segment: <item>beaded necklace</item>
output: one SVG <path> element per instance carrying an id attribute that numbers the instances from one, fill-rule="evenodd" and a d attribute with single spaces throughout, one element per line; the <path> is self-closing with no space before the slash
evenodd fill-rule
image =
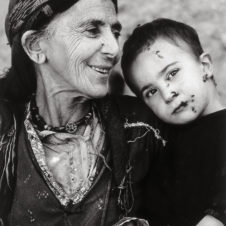
<path id="1" fill-rule="evenodd" d="M 42 116 L 39 115 L 39 110 L 36 104 L 35 98 L 35 94 L 33 94 L 31 100 L 30 105 L 31 117 L 33 124 L 34 122 L 34 127 L 40 131 L 47 130 L 57 132 L 75 133 L 75 132 L 80 125 L 88 124 L 93 117 L 93 106 L 91 107 L 91 111 L 87 113 L 84 117 L 79 120 L 75 122 L 69 122 L 64 126 L 54 127 L 50 125 L 46 124 L 46 123 Z"/>

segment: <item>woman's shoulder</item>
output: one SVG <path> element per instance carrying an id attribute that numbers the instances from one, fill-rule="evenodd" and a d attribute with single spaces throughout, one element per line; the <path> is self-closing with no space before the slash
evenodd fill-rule
<path id="1" fill-rule="evenodd" d="M 11 105 L 7 100 L 1 99 L 0 100 L 0 136 L 8 131 L 11 127 L 13 123 L 13 113 Z"/>
<path id="2" fill-rule="evenodd" d="M 12 189 L 15 177 L 14 178 L 15 161 L 14 163 L 15 157 L 14 159 L 15 154 L 14 149 L 15 151 L 15 145 L 16 127 L 15 118 L 13 113 L 11 104 L 5 100 L 0 98 L 0 179 L 1 177 L 0 184 L 0 198 L 1 202 L 0 209 L 0 220 L 6 216 L 7 216 L 10 206 L 12 198 Z"/>

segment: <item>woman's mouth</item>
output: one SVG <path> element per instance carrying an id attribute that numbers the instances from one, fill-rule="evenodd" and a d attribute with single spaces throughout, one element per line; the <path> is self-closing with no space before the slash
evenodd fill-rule
<path id="1" fill-rule="evenodd" d="M 111 69 L 111 67 L 96 66 L 88 66 L 90 67 L 97 72 L 105 75 L 108 74 L 109 74 L 109 73 Z"/>

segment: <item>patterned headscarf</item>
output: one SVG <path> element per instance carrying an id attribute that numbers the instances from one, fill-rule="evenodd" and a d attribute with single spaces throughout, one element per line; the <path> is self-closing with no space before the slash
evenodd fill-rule
<path id="1" fill-rule="evenodd" d="M 10 0 L 9 6 L 8 13 L 6 17 L 5 25 L 6 35 L 11 46 L 14 39 L 13 38 L 16 34 L 22 30 L 35 29 L 39 28 L 48 21 L 55 15 L 66 10 L 79 0 Z M 117 11 L 117 0 L 112 0 L 115 6 Z"/>

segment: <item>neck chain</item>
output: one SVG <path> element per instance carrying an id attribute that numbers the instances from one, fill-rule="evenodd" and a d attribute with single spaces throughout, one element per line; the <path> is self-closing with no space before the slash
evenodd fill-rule
<path id="1" fill-rule="evenodd" d="M 33 94 L 31 99 L 30 106 L 31 118 L 35 128 L 39 130 L 40 131 L 47 130 L 57 132 L 75 133 L 75 132 L 80 125 L 87 125 L 93 117 L 93 112 L 94 110 L 92 105 L 91 110 L 91 111 L 87 113 L 84 117 L 79 120 L 75 122 L 69 122 L 64 126 L 54 127 L 50 125 L 46 124 L 42 116 L 39 115 L 39 110 L 36 104 L 35 95 L 36 94 Z"/>

